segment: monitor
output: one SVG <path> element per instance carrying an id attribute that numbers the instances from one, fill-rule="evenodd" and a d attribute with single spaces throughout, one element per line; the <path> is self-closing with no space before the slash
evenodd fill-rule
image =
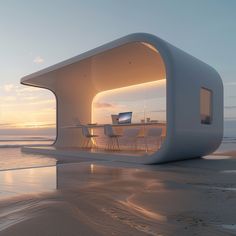
<path id="1" fill-rule="evenodd" d="M 121 124 L 131 123 L 132 116 L 132 112 L 122 112 L 124 113 L 119 113 L 118 116 L 118 123 Z"/>

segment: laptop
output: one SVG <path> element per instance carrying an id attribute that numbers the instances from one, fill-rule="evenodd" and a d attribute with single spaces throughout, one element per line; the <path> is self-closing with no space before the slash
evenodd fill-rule
<path id="1" fill-rule="evenodd" d="M 119 113 L 118 116 L 118 124 L 127 124 L 131 123 L 132 117 L 132 112 L 121 112 L 123 113 Z"/>

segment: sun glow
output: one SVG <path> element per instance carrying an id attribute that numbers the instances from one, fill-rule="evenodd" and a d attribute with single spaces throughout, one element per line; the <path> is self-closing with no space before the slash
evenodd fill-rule
<path id="1" fill-rule="evenodd" d="M 51 128 L 55 128 L 56 124 L 56 101 L 54 95 L 50 92 L 43 89 L 34 88 L 30 88 L 18 85 L 11 84 L 7 84 L 1 87 L 0 88 L 1 93 L 0 98 L 0 128 L 5 133 L 9 130 L 15 130 L 17 131 L 25 129 L 27 130 L 32 129 L 36 130 L 39 129 Z"/>

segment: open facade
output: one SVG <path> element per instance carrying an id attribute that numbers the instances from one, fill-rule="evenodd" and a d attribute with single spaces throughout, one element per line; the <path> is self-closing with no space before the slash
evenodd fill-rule
<path id="1" fill-rule="evenodd" d="M 223 134 L 223 86 L 220 76 L 213 68 L 154 35 L 140 33 L 130 35 L 35 73 L 22 78 L 21 83 L 27 85 L 48 89 L 54 93 L 57 101 L 57 137 L 55 143 L 49 147 L 25 147 L 23 150 L 44 153 L 53 153 L 65 155 L 92 156 L 100 158 L 117 159 L 132 162 L 151 164 L 199 157 L 211 153 L 220 145 Z"/>

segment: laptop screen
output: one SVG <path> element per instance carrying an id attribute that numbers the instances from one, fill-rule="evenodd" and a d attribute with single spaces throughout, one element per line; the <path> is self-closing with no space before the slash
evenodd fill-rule
<path id="1" fill-rule="evenodd" d="M 132 112 L 122 112 L 124 113 L 119 113 L 118 116 L 118 123 L 120 124 L 131 123 L 132 116 Z"/>

